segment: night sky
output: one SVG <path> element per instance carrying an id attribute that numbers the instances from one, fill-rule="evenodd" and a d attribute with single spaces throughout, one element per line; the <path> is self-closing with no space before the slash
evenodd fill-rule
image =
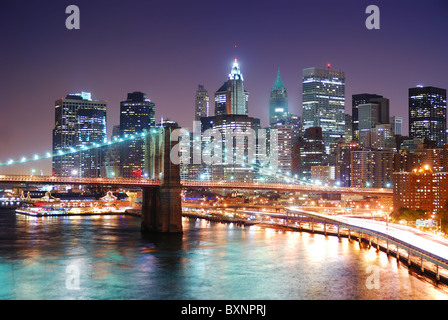
<path id="1" fill-rule="evenodd" d="M 301 115 L 301 76 L 303 68 L 324 66 L 328 63 L 346 73 L 346 112 L 351 114 L 351 95 L 364 92 L 380 94 L 390 99 L 391 115 L 403 116 L 407 135 L 407 89 L 419 84 L 448 88 L 448 0 L 410 0 L 366 1 L 362 0 L 272 1 L 251 0 L 229 1 L 136 1 L 76 1 L 40 1 L 0 0 L 0 110 L 0 162 L 51 151 L 55 100 L 74 92 L 90 91 L 94 100 L 108 100 L 108 138 L 112 132 L 112 126 L 119 123 L 119 102 L 125 100 L 128 92 L 143 90 L 156 105 L 156 118 L 170 118 L 185 127 L 192 127 L 195 94 L 198 84 L 203 84 L 213 100 L 214 93 L 226 80 L 234 58 L 238 58 L 245 82 L 245 87 L 249 92 L 249 116 L 261 118 L 262 126 L 267 126 L 269 93 L 280 67 L 283 81 L 288 90 L 290 112 Z M 365 26 L 366 6 L 376 4 L 381 11 L 381 30 L 368 30 Z M 67 30 L 65 8 L 72 3 L 80 8 L 80 30 Z M 19 167 L 26 174 L 31 167 L 50 175 L 51 169 L 49 160 Z M 0 172 L 10 172 L 1 166 Z M 211 102 L 211 115 L 215 109 Z"/>

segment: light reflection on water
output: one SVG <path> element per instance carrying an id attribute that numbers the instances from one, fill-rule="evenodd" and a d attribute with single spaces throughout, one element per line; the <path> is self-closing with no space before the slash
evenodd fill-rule
<path id="1" fill-rule="evenodd" d="M 381 252 L 361 246 L 357 242 L 335 237 L 302 233 L 216 223 L 204 220 L 184 219 L 184 234 L 176 236 L 148 235 L 140 233 L 140 219 L 135 217 L 114 216 L 58 217 L 34 218 L 3 211 L 0 218 L 0 299 L 256 299 L 447 299 L 447 295 L 426 281 L 409 274 L 408 269 L 397 264 L 396 260 Z M 366 285 L 368 275 L 366 268 L 373 265 L 379 269 L 379 289 L 368 289 Z M 79 271 L 79 289 L 73 289 L 66 281 L 75 274 L 67 272 L 69 266 Z"/>

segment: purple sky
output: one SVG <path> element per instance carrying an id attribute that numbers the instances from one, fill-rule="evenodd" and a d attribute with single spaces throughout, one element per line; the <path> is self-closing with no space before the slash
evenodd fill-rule
<path id="1" fill-rule="evenodd" d="M 403 116 L 407 134 L 407 88 L 421 84 L 448 88 L 448 2 L 444 0 L 420 0 L 366 1 L 362 0 L 272 1 L 249 0 L 231 1 L 136 1 L 23 1 L 1 0 L 0 5 L 0 109 L 0 162 L 51 150 L 54 121 L 54 101 L 70 93 L 84 91 L 92 92 L 93 99 L 108 101 L 108 138 L 113 125 L 119 124 L 119 102 L 125 99 L 128 92 L 143 90 L 156 105 L 156 117 L 170 118 L 189 128 L 193 121 L 194 95 L 198 84 L 203 84 L 211 96 L 225 82 L 234 58 L 238 58 L 245 81 L 245 87 L 249 92 L 249 115 L 260 118 L 263 126 L 267 125 L 269 92 L 280 67 L 283 81 L 288 90 L 290 112 L 301 115 L 301 73 L 303 68 L 330 64 L 346 73 L 346 111 L 351 114 L 351 95 L 364 92 L 380 94 L 390 99 L 391 115 Z M 65 8 L 72 4 L 78 5 L 81 13 L 81 30 L 65 29 Z M 377 5 L 381 11 L 381 30 L 367 30 L 365 8 L 371 4 Z M 49 162 L 41 161 L 21 168 L 26 174 L 31 167 L 50 173 Z M 3 166 L 0 172 L 8 172 Z"/>

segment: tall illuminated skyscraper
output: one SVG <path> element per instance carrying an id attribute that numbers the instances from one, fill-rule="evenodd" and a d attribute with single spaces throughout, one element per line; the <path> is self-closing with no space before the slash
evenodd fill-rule
<path id="1" fill-rule="evenodd" d="M 248 98 L 249 94 L 244 88 L 244 79 L 236 58 L 233 65 L 227 81 L 215 92 L 215 116 L 219 115 L 228 114 L 248 115 Z"/>
<path id="2" fill-rule="evenodd" d="M 60 99 L 55 102 L 55 127 L 53 130 L 53 152 L 55 155 L 52 160 L 52 171 L 55 176 L 100 177 L 102 156 L 100 148 L 89 149 L 107 140 L 106 129 L 106 102 L 91 100 L 91 93 L 83 92 L 67 95 L 65 99 Z"/>
<path id="3" fill-rule="evenodd" d="M 419 87 L 409 89 L 409 134 L 410 138 L 426 138 L 436 143 L 438 147 L 443 147 L 446 142 L 446 89 L 444 89 L 433 87 L 423 87 L 419 86 Z"/>
<path id="4" fill-rule="evenodd" d="M 250 144 L 249 139 L 244 139 L 244 135 L 252 130 L 256 130 L 260 128 L 260 119 L 249 117 L 245 115 L 226 114 L 223 115 L 207 117 L 201 119 L 201 126 L 203 131 L 211 129 L 216 130 L 219 135 L 216 142 L 222 152 L 219 163 L 211 164 L 207 170 L 210 172 L 211 180 L 216 181 L 231 181 L 246 182 L 253 181 L 255 176 L 255 172 L 248 157 L 249 151 L 249 147 L 255 147 Z M 207 145 L 212 140 L 208 137 L 203 140 Z M 241 138 L 242 144 L 236 142 Z"/>
<path id="5" fill-rule="evenodd" d="M 200 118 L 209 116 L 209 96 L 207 91 L 204 87 L 203 85 L 198 85 L 198 90 L 196 91 L 195 98 L 195 120 L 200 122 Z"/>
<path id="6" fill-rule="evenodd" d="M 314 127 L 318 127 L 322 128 L 322 136 L 325 146 L 327 154 L 330 152 L 330 147 L 334 142 L 334 140 L 345 136 L 345 72 L 332 69 L 329 64 L 326 68 L 308 68 L 303 70 L 302 85 L 303 83 L 303 129 Z"/>
<path id="7" fill-rule="evenodd" d="M 150 128 L 155 126 L 155 104 L 147 98 L 146 94 L 141 92 L 135 92 L 127 94 L 127 100 L 120 102 L 120 132 L 121 136 L 128 134 L 140 133 Z M 137 139 L 123 143 L 120 149 L 120 176 L 125 177 L 141 177 L 144 166 L 143 160 L 144 156 L 144 143 L 143 139 Z"/>
<path id="8" fill-rule="evenodd" d="M 269 109 L 270 123 L 271 125 L 283 120 L 287 117 L 289 112 L 288 109 L 288 101 L 287 90 L 282 81 L 280 74 L 280 70 L 278 69 L 277 77 L 275 82 L 271 90 L 269 102 Z"/>

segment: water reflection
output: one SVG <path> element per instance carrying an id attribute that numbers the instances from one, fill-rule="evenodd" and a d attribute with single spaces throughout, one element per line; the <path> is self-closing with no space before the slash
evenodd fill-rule
<path id="1" fill-rule="evenodd" d="M 0 221 L 0 299 L 7 299 L 354 299 L 446 299 L 447 295 L 440 291 L 431 284 L 409 274 L 408 269 L 396 264 L 396 260 L 356 242 L 334 237 L 224 224 L 192 219 L 184 219 L 184 233 L 178 236 L 140 233 L 140 220 L 134 217 L 118 216 L 60 217 L 31 218 L 3 212 Z M 373 265 L 379 269 L 380 289 L 368 289 L 366 285 L 368 275 L 366 268 Z M 71 288 L 71 280 L 77 275 L 72 270 L 79 271 L 79 289 Z"/>

